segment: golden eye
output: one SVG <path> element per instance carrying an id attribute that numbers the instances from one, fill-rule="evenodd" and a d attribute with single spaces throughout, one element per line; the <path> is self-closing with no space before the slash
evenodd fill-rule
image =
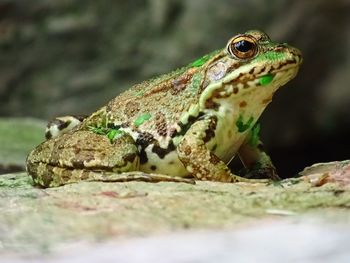
<path id="1" fill-rule="evenodd" d="M 256 40 L 252 36 L 248 35 L 238 35 L 230 40 L 227 46 L 227 49 L 230 55 L 239 59 L 248 59 L 252 58 L 257 54 L 258 50 L 258 46 Z"/>

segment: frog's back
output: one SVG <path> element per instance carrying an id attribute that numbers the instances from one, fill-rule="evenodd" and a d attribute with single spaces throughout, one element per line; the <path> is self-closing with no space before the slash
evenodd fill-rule
<path id="1" fill-rule="evenodd" d="M 141 83 L 134 86 L 121 94 L 109 102 L 106 107 L 108 122 L 125 127 L 129 127 L 134 129 L 143 124 L 143 120 L 147 119 L 146 131 L 148 125 L 156 125 L 159 129 L 158 133 L 167 133 L 165 126 L 174 125 L 179 122 L 181 115 L 188 110 L 191 105 L 198 104 L 200 89 L 204 80 L 204 74 L 202 74 L 200 68 L 190 67 L 184 67 L 173 72 Z"/>

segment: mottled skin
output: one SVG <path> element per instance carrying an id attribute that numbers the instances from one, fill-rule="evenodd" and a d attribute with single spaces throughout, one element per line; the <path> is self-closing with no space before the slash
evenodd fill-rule
<path id="1" fill-rule="evenodd" d="M 184 67 L 173 72 L 136 85 L 113 99 L 105 106 L 75 125 L 60 125 L 66 127 L 61 134 L 50 134 L 50 126 L 47 137 L 52 137 L 35 148 L 27 157 L 27 169 L 36 184 L 45 187 L 57 186 L 82 180 L 97 181 L 124 181 L 131 180 L 192 182 L 188 177 L 203 180 L 212 180 L 224 182 L 248 181 L 231 173 L 227 165 L 237 153 L 250 173 L 266 176 L 273 179 L 278 178 L 270 159 L 262 149 L 257 133 L 256 121 L 272 98 L 275 91 L 295 76 L 302 60 L 300 51 L 285 44 L 277 44 L 272 42 L 265 33 L 258 31 L 249 31 L 244 34 L 233 37 L 224 49 L 216 51 Z"/>

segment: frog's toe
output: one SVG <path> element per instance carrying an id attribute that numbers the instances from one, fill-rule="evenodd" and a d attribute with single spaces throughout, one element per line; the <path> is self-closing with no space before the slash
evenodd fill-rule
<path id="1" fill-rule="evenodd" d="M 281 180 L 281 179 L 278 175 L 275 167 L 271 166 L 265 166 L 267 167 L 254 168 L 250 169 L 248 168 L 244 168 L 238 173 L 242 176 L 249 179 L 264 179 L 266 178 L 277 181 L 277 180 Z"/>

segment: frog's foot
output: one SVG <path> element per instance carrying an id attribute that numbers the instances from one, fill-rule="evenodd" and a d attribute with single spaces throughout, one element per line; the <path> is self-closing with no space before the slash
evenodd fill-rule
<path id="1" fill-rule="evenodd" d="M 177 150 L 179 159 L 181 160 L 185 167 L 196 179 L 225 182 L 267 183 L 270 180 L 249 179 L 234 175 L 223 161 L 206 147 L 206 133 L 200 131 L 206 131 L 213 127 L 213 122 L 215 122 L 215 118 L 208 118 L 194 123 L 189 130 L 188 130 L 178 146 Z"/>
<path id="2" fill-rule="evenodd" d="M 87 116 L 60 116 L 62 117 L 57 117 L 49 122 L 47 125 L 45 133 L 45 138 L 48 139 L 56 137 L 71 130 L 75 127 L 79 125 Z"/>
<path id="3" fill-rule="evenodd" d="M 241 160 L 245 167 L 240 173 L 240 175 L 244 175 L 245 178 L 257 178 L 255 179 L 268 178 L 274 180 L 281 180 L 276 171 L 275 167 L 272 163 L 270 158 L 264 150 L 262 142 L 251 132 L 248 136 L 246 140 L 242 145 L 239 150 L 239 156 Z"/>
<path id="4" fill-rule="evenodd" d="M 252 167 L 253 168 L 248 168 L 246 167 L 240 170 L 238 174 L 241 176 L 245 177 L 243 178 L 253 179 L 270 178 L 273 180 L 280 180 L 278 175 L 277 174 L 275 167 L 268 166 L 266 167 L 261 167 L 260 163 L 257 163 L 257 165 Z"/>

